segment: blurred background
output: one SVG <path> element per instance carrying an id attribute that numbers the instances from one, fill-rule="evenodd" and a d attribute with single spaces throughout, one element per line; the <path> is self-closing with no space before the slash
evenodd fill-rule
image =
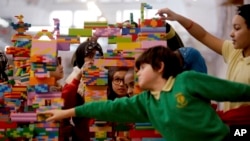
<path id="1" fill-rule="evenodd" d="M 145 10 L 145 18 L 154 18 L 158 9 L 167 7 L 179 13 L 192 19 L 204 27 L 209 32 L 217 36 L 226 39 L 230 39 L 231 22 L 232 18 L 235 13 L 236 6 L 245 3 L 250 3 L 250 0 L 0 0 L 0 49 L 4 50 L 6 46 L 12 45 L 11 41 L 11 37 L 15 32 L 9 24 L 11 22 L 18 22 L 14 16 L 22 14 L 24 17 L 24 22 L 32 25 L 26 33 L 34 35 L 39 31 L 46 29 L 52 32 L 54 27 L 53 22 L 53 18 L 57 18 L 60 19 L 60 30 L 61 34 L 68 34 L 68 28 L 73 27 L 79 28 L 83 27 L 83 21 L 108 21 L 109 24 L 114 24 L 118 22 L 122 22 L 130 19 L 130 13 L 133 13 L 134 21 L 138 21 L 140 14 L 140 2 L 146 2 L 154 8 Z M 208 68 L 209 74 L 224 78 L 225 76 L 225 71 L 226 67 L 221 57 L 209 49 L 193 38 L 176 22 L 169 22 L 177 31 L 184 42 L 185 46 L 191 46 L 197 48 L 205 58 Z M 78 45 L 71 45 L 70 51 L 59 51 L 59 56 L 62 56 L 62 63 L 64 67 L 65 75 L 66 76 L 71 72 L 72 68 L 70 62 L 72 54 Z M 97 40 L 105 50 L 110 47 L 116 47 L 107 44 L 107 39 L 101 38 Z M 85 38 L 80 39 L 85 41 Z"/>

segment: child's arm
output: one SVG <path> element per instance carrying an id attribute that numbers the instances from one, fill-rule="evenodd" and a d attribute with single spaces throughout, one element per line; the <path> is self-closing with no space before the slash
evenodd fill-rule
<path id="1" fill-rule="evenodd" d="M 185 72 L 181 75 L 184 75 L 184 78 L 182 82 L 185 87 L 187 88 L 188 92 L 192 94 L 197 97 L 201 97 L 212 100 L 221 101 L 234 101 L 232 102 L 241 101 L 250 101 L 250 85 L 225 80 L 211 76 L 205 74 L 193 72 L 194 71 L 188 71 L 190 72 Z"/>
<path id="2" fill-rule="evenodd" d="M 66 83 L 62 90 L 62 97 L 64 100 L 64 109 L 67 109 L 72 108 L 76 106 L 76 97 L 78 88 L 80 81 L 76 79 L 73 79 L 71 83 L 67 84 Z"/>
<path id="3" fill-rule="evenodd" d="M 146 92 L 139 94 L 130 98 L 126 97 L 115 99 L 114 101 L 108 100 L 109 101 L 95 102 L 87 103 L 83 105 L 79 106 L 75 108 L 76 116 L 79 117 L 83 116 L 93 118 L 95 118 L 99 120 L 103 120 L 117 122 L 148 122 L 148 119 L 146 111 L 146 106 L 145 104 L 147 100 L 146 97 Z"/>
<path id="4" fill-rule="evenodd" d="M 74 67 L 73 70 L 66 80 L 66 84 L 64 86 L 62 90 L 62 96 L 61 96 L 64 100 L 64 107 L 62 108 L 67 109 L 72 108 L 76 106 L 77 100 L 77 93 L 78 87 L 80 83 L 80 80 L 82 76 L 82 71 L 78 67 Z"/>
<path id="5" fill-rule="evenodd" d="M 113 101 L 109 100 L 108 101 L 92 102 L 86 103 L 73 109 L 63 110 L 50 110 L 39 114 L 49 114 L 53 115 L 51 117 L 46 120 L 48 121 L 60 120 L 62 119 L 74 116 L 79 117 L 88 117 L 95 118 L 99 120 L 113 121 L 116 122 L 148 122 L 148 119 L 146 109 L 146 104 L 147 100 L 146 96 L 147 96 L 146 92 L 145 92 L 129 98 L 126 97 L 117 99 Z"/>

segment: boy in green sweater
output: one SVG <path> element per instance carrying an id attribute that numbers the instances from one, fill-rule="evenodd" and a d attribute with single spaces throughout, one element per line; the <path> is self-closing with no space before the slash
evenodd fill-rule
<path id="1" fill-rule="evenodd" d="M 225 141 L 229 134 L 229 129 L 221 120 L 210 104 L 210 100 L 223 101 L 250 101 L 250 86 L 243 84 L 220 79 L 205 74 L 192 71 L 187 71 L 183 72 L 176 55 L 168 48 L 157 46 L 147 50 L 136 60 L 136 64 L 139 86 L 145 90 L 142 93 L 129 98 L 127 97 L 117 99 L 113 101 L 104 101 L 87 103 L 83 105 L 67 110 L 49 110 L 40 114 L 52 114 L 46 121 L 53 121 L 74 116 L 81 117 L 87 117 L 116 122 L 150 122 L 161 134 L 167 141 Z"/>

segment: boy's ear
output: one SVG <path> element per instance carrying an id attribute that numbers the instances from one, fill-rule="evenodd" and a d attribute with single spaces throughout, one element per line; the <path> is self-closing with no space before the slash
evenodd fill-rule
<path id="1" fill-rule="evenodd" d="M 160 69 L 157 71 L 160 73 L 162 73 L 164 70 L 165 65 L 162 61 L 160 64 Z"/>

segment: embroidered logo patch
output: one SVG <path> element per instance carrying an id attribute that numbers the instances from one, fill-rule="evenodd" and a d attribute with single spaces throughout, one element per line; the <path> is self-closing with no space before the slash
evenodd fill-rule
<path id="1" fill-rule="evenodd" d="M 185 96 L 181 93 L 179 93 L 175 95 L 176 99 L 177 105 L 178 108 L 182 108 L 186 106 L 188 103 L 188 102 L 185 98 Z"/>

